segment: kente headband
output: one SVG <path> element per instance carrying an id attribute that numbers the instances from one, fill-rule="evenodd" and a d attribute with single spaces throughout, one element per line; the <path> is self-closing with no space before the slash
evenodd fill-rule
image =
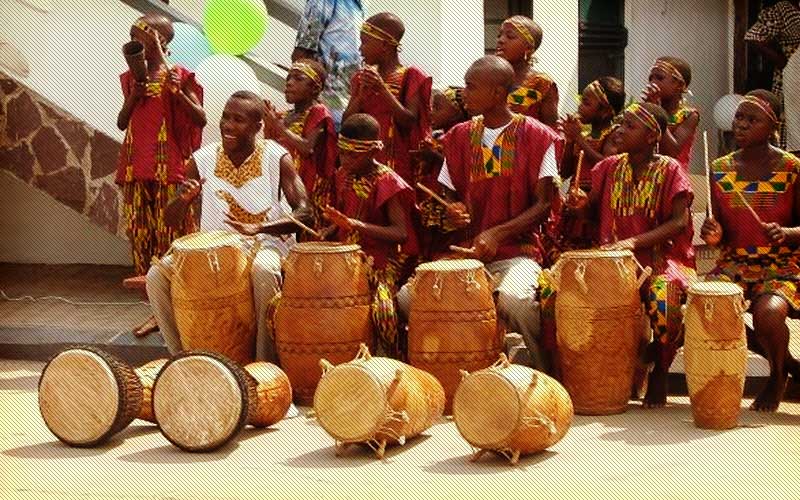
<path id="1" fill-rule="evenodd" d="M 513 18 L 509 18 L 504 22 L 511 24 L 515 29 L 526 41 L 531 47 L 535 47 L 535 41 L 533 35 L 530 31 L 527 26 L 518 20 Z"/>
<path id="2" fill-rule="evenodd" d="M 749 103 L 754 105 L 761 109 L 770 119 L 774 123 L 779 123 L 780 121 L 774 110 L 772 108 L 770 104 L 765 100 L 753 95 L 746 95 L 739 104 L 745 103 Z"/>
<path id="3" fill-rule="evenodd" d="M 319 89 L 323 86 L 321 77 L 317 71 L 309 64 L 301 62 L 296 62 L 291 66 L 290 70 L 295 70 L 300 72 L 309 77 L 317 86 Z"/>
<path id="4" fill-rule="evenodd" d="M 378 140 L 363 140 L 351 139 L 340 135 L 338 139 L 337 145 L 340 150 L 358 153 L 365 153 L 374 150 L 382 150 L 384 146 L 382 141 Z"/>
<path id="5" fill-rule="evenodd" d="M 627 108 L 627 111 L 641 122 L 648 128 L 656 132 L 660 142 L 661 134 L 661 129 L 657 120 L 653 114 L 644 107 L 637 103 L 635 103 Z"/>
<path id="6" fill-rule="evenodd" d="M 660 69 L 675 79 L 681 82 L 686 87 L 686 82 L 681 72 L 672 64 L 667 61 L 661 60 L 656 60 L 651 68 L 651 72 L 654 69 Z"/>
<path id="7" fill-rule="evenodd" d="M 463 88 L 457 87 L 448 87 L 442 92 L 445 98 L 460 109 L 464 109 L 463 96 Z"/>
<path id="8" fill-rule="evenodd" d="M 600 82 L 596 80 L 587 85 L 586 89 L 589 93 L 593 95 L 603 103 L 611 108 L 611 105 L 609 101 L 606 93 Z"/>
<path id="9" fill-rule="evenodd" d="M 388 32 L 369 22 L 364 22 L 361 28 L 361 32 L 369 36 L 374 38 L 388 43 L 396 47 L 400 46 L 400 41 Z"/>

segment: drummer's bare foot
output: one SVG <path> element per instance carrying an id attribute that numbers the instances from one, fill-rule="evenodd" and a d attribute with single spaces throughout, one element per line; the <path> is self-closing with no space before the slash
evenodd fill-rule
<path id="1" fill-rule="evenodd" d="M 783 396 L 787 380 L 785 372 L 782 376 L 770 376 L 766 386 L 757 397 L 750 407 L 751 410 L 761 412 L 776 412 Z"/>
<path id="2" fill-rule="evenodd" d="M 648 385 L 646 394 L 642 403 L 643 408 L 661 408 L 666 405 L 667 397 L 667 372 L 656 367 L 650 374 L 648 378 Z"/>
<path id="3" fill-rule="evenodd" d="M 148 335 L 158 330 L 158 325 L 156 320 L 153 315 L 142 324 L 133 330 L 134 337 L 143 337 Z"/>

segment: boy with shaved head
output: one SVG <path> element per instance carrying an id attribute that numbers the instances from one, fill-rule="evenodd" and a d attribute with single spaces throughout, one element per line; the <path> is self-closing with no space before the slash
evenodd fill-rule
<path id="1" fill-rule="evenodd" d="M 413 185 L 417 179 L 413 171 L 410 151 L 417 149 L 422 141 L 430 135 L 430 104 L 432 79 L 418 68 L 403 66 L 399 60 L 399 46 L 405 31 L 404 23 L 395 15 L 390 13 L 379 13 L 366 20 L 362 26 L 360 50 L 366 67 L 353 76 L 351 84 L 351 98 L 343 119 L 357 113 L 371 114 L 379 122 L 384 148 L 376 159 L 394 170 L 407 182 Z"/>
<path id="2" fill-rule="evenodd" d="M 467 110 L 474 118 L 451 129 L 443 138 L 445 160 L 439 179 L 440 183 L 451 190 L 458 201 L 450 204 L 447 213 L 449 224 L 460 229 L 461 253 L 463 257 L 481 259 L 494 278 L 498 315 L 511 330 L 521 333 L 529 349 L 534 366 L 543 370 L 549 369 L 549 361 L 543 356 L 539 347 L 539 308 L 536 297 L 543 253 L 539 236 L 541 227 L 549 216 L 558 178 L 558 164 L 563 148 L 563 141 L 549 128 L 537 120 L 509 111 L 506 98 L 513 85 L 514 70 L 506 60 L 496 56 L 486 56 L 474 62 L 465 75 L 464 103 Z M 401 309 L 408 311 L 408 293 L 403 290 L 398 298 Z"/>

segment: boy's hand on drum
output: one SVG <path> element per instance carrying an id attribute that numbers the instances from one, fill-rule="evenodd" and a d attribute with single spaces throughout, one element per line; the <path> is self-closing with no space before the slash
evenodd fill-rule
<path id="1" fill-rule="evenodd" d="M 762 223 L 762 227 L 765 233 L 770 240 L 774 243 L 778 244 L 782 243 L 786 240 L 787 236 L 786 230 L 777 223 Z"/>
<path id="2" fill-rule="evenodd" d="M 700 233 L 701 238 L 709 245 L 714 246 L 718 245 L 722 239 L 722 227 L 714 218 L 706 218 L 701 228 Z"/>
<path id="3" fill-rule="evenodd" d="M 245 223 L 237 220 L 230 214 L 226 214 L 226 218 L 224 222 L 235 230 L 241 234 L 248 236 L 254 236 L 264 232 L 264 224 L 254 223 Z"/>
<path id="4" fill-rule="evenodd" d="M 349 232 L 353 230 L 353 223 L 351 219 L 338 210 L 328 205 L 323 210 L 323 215 L 335 225 L 339 228 L 346 232 Z"/>
<path id="5" fill-rule="evenodd" d="M 471 217 L 465 205 L 460 202 L 455 202 L 449 204 L 446 208 L 446 217 L 449 224 L 453 227 L 458 229 L 462 229 L 469 226 L 471 223 Z"/>
<path id="6" fill-rule="evenodd" d="M 202 187 L 206 180 L 204 179 L 196 180 L 198 179 L 187 179 L 180 185 L 179 190 L 179 195 L 182 200 L 186 202 L 190 202 L 196 198 L 201 191 Z"/>
<path id="7" fill-rule="evenodd" d="M 176 92 L 182 90 L 182 86 L 183 82 L 182 81 L 180 71 L 176 68 L 172 68 L 169 72 L 169 85 L 171 89 Z"/>
<path id="8" fill-rule="evenodd" d="M 328 240 L 330 238 L 334 235 L 338 228 L 335 224 L 329 226 L 318 231 L 319 235 L 319 240 L 322 241 Z"/>
<path id="9" fill-rule="evenodd" d="M 631 251 L 635 249 L 635 241 L 629 238 L 629 239 L 622 240 L 615 242 L 606 244 L 600 247 L 603 250 L 631 250 Z"/>

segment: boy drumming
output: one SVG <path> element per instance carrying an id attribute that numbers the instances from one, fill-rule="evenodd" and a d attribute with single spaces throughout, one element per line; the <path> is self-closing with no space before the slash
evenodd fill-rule
<path id="1" fill-rule="evenodd" d="M 264 102 L 253 92 L 240 91 L 233 94 L 226 104 L 220 123 L 222 142 L 207 145 L 195 153 L 187 168 L 188 179 L 182 184 L 179 194 L 171 200 L 166 210 L 167 225 L 179 224 L 193 203 L 201 206 L 200 230 L 206 231 L 235 229 L 245 234 L 252 235 L 263 233 L 267 235 L 253 264 L 251 274 L 257 320 L 256 359 L 277 362 L 274 344 L 266 332 L 266 308 L 280 288 L 281 270 L 281 256 L 286 256 L 291 239 L 284 241 L 278 237 L 298 231 L 298 227 L 289 217 L 280 217 L 291 209 L 294 217 L 306 224 L 311 222 L 306 193 L 302 181 L 295 171 L 291 157 L 286 150 L 273 141 L 257 141 L 256 136 L 260 130 L 264 109 Z M 175 321 L 168 277 L 163 267 L 171 267 L 172 257 L 167 257 L 158 265 L 151 266 L 147 276 L 147 291 L 162 334 L 171 353 L 181 351 L 181 343 Z"/>
<path id="2" fill-rule="evenodd" d="M 689 211 L 693 196 L 687 173 L 676 160 L 654 153 L 667 125 L 667 116 L 663 109 L 650 103 L 632 105 L 625 111 L 619 132 L 613 135 L 614 146 L 621 154 L 607 158 L 596 165 L 592 172 L 592 188 L 589 201 L 592 214 L 597 221 L 599 242 L 605 250 L 632 250 L 642 266 L 652 266 L 654 276 L 650 280 L 646 302 L 655 337 L 648 350 L 650 358 L 655 364 L 648 381 L 644 407 L 660 407 L 666 404 L 668 370 L 682 341 L 682 316 L 681 305 L 690 281 L 696 279 L 694 253 L 691 241 L 693 233 Z M 579 190 L 572 190 L 566 202 L 572 209 L 586 207 L 587 195 Z"/>
<path id="3" fill-rule="evenodd" d="M 334 225 L 325 232 L 331 235 L 335 230 L 338 241 L 359 244 L 373 262 L 371 281 L 375 294 L 373 305 L 373 315 L 379 339 L 385 352 L 392 356 L 397 356 L 397 322 L 394 304 L 394 295 L 398 287 L 407 276 L 417 254 L 417 242 L 413 224 L 414 191 L 397 173 L 376 161 L 382 147 L 378 122 L 371 115 L 355 114 L 346 118 L 342 125 L 338 142 L 340 163 L 336 181 L 336 207 L 327 207 L 323 213 Z"/>
<path id="4" fill-rule="evenodd" d="M 464 103 L 468 112 L 475 117 L 471 121 L 454 126 L 443 138 L 445 162 L 439 179 L 441 184 L 452 190 L 458 201 L 448 206 L 448 222 L 462 231 L 462 257 L 481 259 L 495 279 L 498 316 L 505 321 L 509 329 L 523 335 L 535 367 L 547 371 L 550 362 L 542 356 L 539 346 L 540 323 L 536 292 L 541 271 L 542 253 L 538 231 L 549 215 L 558 177 L 558 164 L 564 144 L 553 131 L 536 120 L 510 112 L 506 100 L 514 82 L 514 69 L 508 61 L 496 56 L 487 56 L 474 62 L 465 75 Z M 411 300 L 405 287 L 397 297 L 401 307 L 407 314 Z"/>
<path id="5" fill-rule="evenodd" d="M 733 125 L 734 138 L 741 149 L 712 162 L 712 200 L 714 217 L 706 220 L 701 230 L 701 236 L 709 245 L 721 245 L 722 251 L 717 265 L 708 278 L 737 282 L 744 289 L 746 297 L 751 300 L 754 331 L 748 331 L 748 346 L 769 360 L 770 376 L 766 386 L 755 400 L 751 408 L 760 411 L 775 412 L 782 400 L 788 373 L 796 380 L 800 375 L 800 364 L 789 351 L 789 330 L 785 322 L 788 316 L 797 317 L 800 306 L 800 227 L 800 181 L 800 159 L 770 144 L 780 126 L 781 107 L 779 98 L 766 90 L 754 90 L 748 94 L 738 108 Z"/>

